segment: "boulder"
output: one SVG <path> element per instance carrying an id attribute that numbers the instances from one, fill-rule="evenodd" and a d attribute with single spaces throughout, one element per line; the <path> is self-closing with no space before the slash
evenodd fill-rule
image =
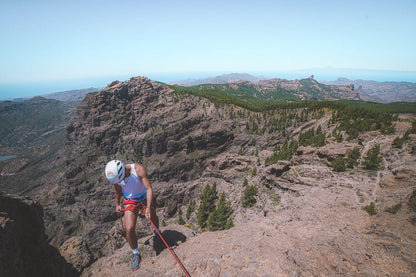
<path id="1" fill-rule="evenodd" d="M 67 262 L 71 264 L 80 272 L 85 268 L 92 263 L 93 257 L 90 251 L 86 242 L 82 237 L 76 236 L 77 237 L 72 237 L 65 241 L 61 247 L 59 248 L 60 254 L 64 257 Z"/>
<path id="2" fill-rule="evenodd" d="M 265 168 L 265 172 L 270 175 L 272 175 L 276 177 L 280 177 L 283 173 L 289 170 L 290 168 L 291 163 L 288 161 L 281 161 L 276 164 L 271 165 Z"/>

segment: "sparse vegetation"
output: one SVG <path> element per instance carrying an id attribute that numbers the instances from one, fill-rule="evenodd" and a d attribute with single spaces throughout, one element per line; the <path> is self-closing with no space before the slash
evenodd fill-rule
<path id="1" fill-rule="evenodd" d="M 371 202 L 370 204 L 364 207 L 363 206 L 363 210 L 365 210 L 370 216 L 377 215 L 378 211 L 374 202 Z"/>
<path id="2" fill-rule="evenodd" d="M 231 228 L 233 226 L 232 219 L 229 217 L 232 215 L 233 211 L 229 202 L 225 200 L 225 193 L 221 193 L 217 206 L 215 209 L 209 216 L 207 224 L 209 230 L 212 231 L 222 230 Z"/>
<path id="3" fill-rule="evenodd" d="M 196 201 L 193 199 L 192 199 L 189 204 L 187 210 L 186 214 L 186 218 L 189 220 L 192 214 L 195 210 L 196 205 Z"/>
<path id="4" fill-rule="evenodd" d="M 248 181 L 246 177 L 243 181 L 242 186 L 245 187 L 248 185 Z"/>
<path id="5" fill-rule="evenodd" d="M 402 148 L 404 140 L 399 136 L 398 136 L 393 140 L 392 145 L 395 148 Z"/>
<path id="6" fill-rule="evenodd" d="M 359 147 L 355 147 L 355 148 L 349 151 L 348 151 L 347 155 L 346 164 L 347 168 L 353 168 L 359 164 L 359 162 L 358 161 L 361 155 L 360 153 L 360 149 Z"/>
<path id="7" fill-rule="evenodd" d="M 326 136 L 322 131 L 321 125 L 320 127 L 319 125 L 315 132 L 315 128 L 311 128 L 304 133 L 300 133 L 298 141 L 299 141 L 299 145 L 304 146 L 312 145 L 316 147 L 319 147 L 324 145 Z"/>
<path id="8" fill-rule="evenodd" d="M 346 168 L 345 158 L 341 156 L 339 156 L 331 162 L 331 165 L 330 165 L 333 170 L 337 172 L 343 172 L 347 169 Z"/>
<path id="9" fill-rule="evenodd" d="M 184 225 L 185 223 L 184 219 L 183 218 L 183 214 L 181 208 L 178 208 L 178 224 L 180 225 Z"/>
<path id="10" fill-rule="evenodd" d="M 335 137 L 337 142 L 340 143 L 343 141 L 343 136 L 341 132 L 335 129 L 334 130 L 332 133 L 332 136 Z"/>
<path id="11" fill-rule="evenodd" d="M 269 198 L 272 202 L 274 206 L 278 206 L 276 205 L 280 204 L 280 198 L 281 200 L 280 196 L 271 189 L 267 189 L 267 194 L 269 197 Z"/>
<path id="12" fill-rule="evenodd" d="M 412 128 L 408 129 L 402 137 L 398 136 L 393 140 L 392 145 L 395 148 L 402 148 L 404 142 L 410 139 L 409 135 L 413 133 L 416 133 L 416 126 L 413 125 L 416 125 L 415 122 L 412 122 Z"/>
<path id="13" fill-rule="evenodd" d="M 397 204 L 392 206 L 392 207 L 387 208 L 385 211 L 390 213 L 395 214 L 402 208 L 402 204 L 401 202 Z"/>
<path id="14" fill-rule="evenodd" d="M 290 160 L 290 159 L 296 151 L 298 147 L 298 143 L 296 140 L 292 140 L 289 144 L 286 140 L 281 149 L 280 148 L 279 146 L 275 149 L 274 154 L 266 159 L 265 164 L 267 166 L 272 164 L 276 164 L 279 160 Z"/>
<path id="15" fill-rule="evenodd" d="M 378 170 L 380 166 L 382 159 L 380 155 L 380 146 L 379 144 L 375 144 L 367 153 L 365 157 L 364 158 L 363 164 L 365 169 L 372 170 Z"/>
<path id="16" fill-rule="evenodd" d="M 241 201 L 243 207 L 252 207 L 257 202 L 256 197 L 258 193 L 258 190 L 256 186 L 252 185 L 245 187 L 245 189 L 242 196 Z"/>

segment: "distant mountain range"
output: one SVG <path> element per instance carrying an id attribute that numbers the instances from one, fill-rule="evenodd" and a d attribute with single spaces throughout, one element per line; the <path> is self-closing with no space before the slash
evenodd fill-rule
<path id="1" fill-rule="evenodd" d="M 350 85 L 327 85 L 317 82 L 312 76 L 308 78 L 297 80 L 278 79 L 280 78 L 260 80 L 255 83 L 250 81 L 243 80 L 220 84 L 202 84 L 189 87 L 181 87 L 186 90 L 191 89 L 207 94 L 214 94 L 220 92 L 227 95 L 241 97 L 245 99 L 255 99 L 281 101 L 326 100 L 338 100 L 342 99 L 368 101 L 371 98 L 363 92 L 354 90 L 354 86 Z"/>
<path id="2" fill-rule="evenodd" d="M 364 91 L 367 94 L 373 99 L 373 101 L 386 103 L 391 102 L 416 102 L 416 83 L 406 82 L 382 82 L 362 80 L 352 80 L 345 78 L 338 78 L 337 80 L 329 82 L 330 81 L 324 81 L 323 84 L 334 85 L 349 85 L 353 84 L 356 89 Z"/>
<path id="3" fill-rule="evenodd" d="M 188 86 L 193 86 L 203 84 L 226 84 L 232 82 L 244 80 L 245 81 L 249 81 L 255 83 L 262 79 L 266 79 L 261 77 L 257 77 L 247 73 L 232 73 L 230 74 L 223 74 L 215 77 L 211 77 L 198 79 L 188 79 L 171 82 L 171 84 L 174 84 Z"/>
<path id="4" fill-rule="evenodd" d="M 406 82 L 382 82 L 363 80 L 352 80 L 345 78 L 339 78 L 335 81 L 324 81 L 316 82 L 316 86 L 321 85 L 321 89 L 324 85 L 339 86 L 349 86 L 357 93 L 361 95 L 356 100 L 371 101 L 384 103 L 395 102 L 416 102 L 416 83 Z M 230 74 L 225 74 L 214 77 L 198 79 L 189 79 L 172 82 L 174 84 L 189 86 L 194 86 L 206 84 L 225 84 L 234 83 L 238 81 L 248 81 L 257 84 L 264 84 L 277 83 L 271 80 L 278 80 L 282 84 L 295 84 L 298 80 L 291 81 L 283 79 L 269 79 L 245 73 L 232 73 Z M 305 81 L 309 79 L 301 79 Z"/>

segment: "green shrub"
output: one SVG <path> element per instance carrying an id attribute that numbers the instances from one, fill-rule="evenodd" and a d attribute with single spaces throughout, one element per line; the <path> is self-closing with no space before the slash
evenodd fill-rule
<path id="1" fill-rule="evenodd" d="M 337 142 L 340 143 L 343 141 L 343 136 L 341 132 L 336 130 L 336 129 L 332 132 L 332 136 L 335 137 Z"/>
<path id="2" fill-rule="evenodd" d="M 368 205 L 364 207 L 363 206 L 363 210 L 364 210 L 371 216 L 375 215 L 379 212 L 378 211 L 374 202 L 371 202 L 370 205 Z"/>
<path id="3" fill-rule="evenodd" d="M 395 214 L 402 208 L 402 203 L 398 203 L 400 204 L 397 204 L 391 207 L 386 209 L 385 211 L 390 213 Z"/>
<path id="4" fill-rule="evenodd" d="M 392 145 L 395 148 L 402 148 L 404 140 L 398 136 L 393 140 Z"/>
<path id="5" fill-rule="evenodd" d="M 248 181 L 246 177 L 243 181 L 243 182 L 242 186 L 245 187 L 248 185 Z"/>
<path id="6" fill-rule="evenodd" d="M 345 159 L 344 158 L 340 156 L 341 157 L 338 157 L 331 162 L 331 165 L 330 165 L 333 170 L 337 172 L 344 172 L 346 169 Z"/>

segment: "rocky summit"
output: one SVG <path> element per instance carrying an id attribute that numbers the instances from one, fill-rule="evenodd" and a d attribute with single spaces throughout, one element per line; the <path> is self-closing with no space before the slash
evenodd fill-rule
<path id="1" fill-rule="evenodd" d="M 416 118 L 414 114 L 387 115 L 327 102 L 323 106 L 319 102 L 252 111 L 230 101 L 226 103 L 179 90 L 175 87 L 152 81 L 144 77 L 137 77 L 125 82 L 115 81 L 99 92 L 88 94 L 78 108 L 75 117 L 66 129 L 65 146 L 51 159 L 38 162 L 36 166 L 49 166 L 48 175 L 31 180 L 39 184 L 28 193 L 43 206 L 46 231 L 50 243 L 59 249 L 61 255 L 83 276 L 181 276 L 182 272 L 169 251 L 154 234 L 146 219 L 138 218 L 137 231 L 143 258 L 141 269 L 132 273 L 130 269 L 131 251 L 123 238 L 121 220 L 115 212 L 113 188 L 105 179 L 104 168 L 107 161 L 117 158 L 128 163 L 142 163 L 146 168 L 155 192 L 162 234 L 191 276 L 412 276 L 416 274 Z M 204 213 L 209 205 L 214 205 L 205 219 Z M 35 164 L 25 170 L 36 170 Z"/>

